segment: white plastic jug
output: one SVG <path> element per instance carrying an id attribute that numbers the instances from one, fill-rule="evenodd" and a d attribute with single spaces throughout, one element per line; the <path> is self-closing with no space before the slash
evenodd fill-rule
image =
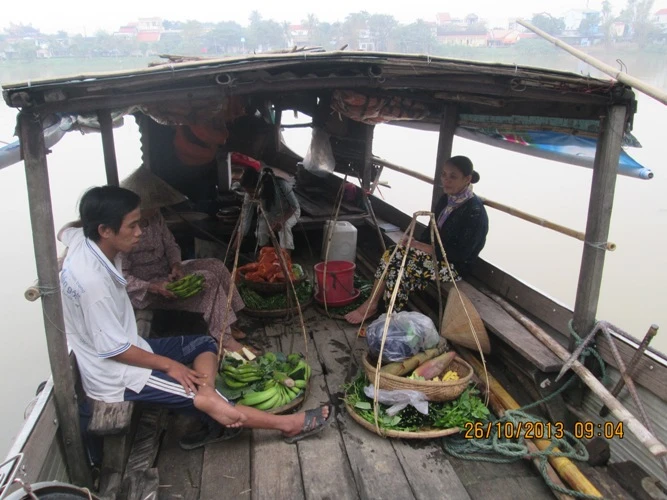
<path id="1" fill-rule="evenodd" d="M 355 262 L 356 258 L 357 228 L 348 221 L 337 221 L 334 226 L 328 256 L 328 261 L 344 261 Z M 325 257 L 329 227 L 332 221 L 326 221 L 324 225 L 323 241 L 321 255 L 323 261 Z"/>

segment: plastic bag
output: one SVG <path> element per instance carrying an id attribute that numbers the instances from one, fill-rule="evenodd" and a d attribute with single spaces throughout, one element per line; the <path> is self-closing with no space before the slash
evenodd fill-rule
<path id="1" fill-rule="evenodd" d="M 404 311 L 393 313 L 388 327 L 387 336 L 383 352 L 383 362 L 401 361 L 423 351 L 437 346 L 440 339 L 438 331 L 430 318 L 421 313 L 412 311 Z M 386 315 L 383 314 L 367 327 L 366 335 L 369 351 L 375 358 L 379 354 Z"/>
<path id="2" fill-rule="evenodd" d="M 331 146 L 329 134 L 320 128 L 314 127 L 312 130 L 312 135 L 310 144 L 302 163 L 305 170 L 318 176 L 323 177 L 333 172 L 335 168 L 335 160 Z"/>
<path id="3" fill-rule="evenodd" d="M 428 415 L 428 401 L 425 394 L 419 391 L 411 390 L 390 390 L 378 389 L 378 401 L 383 404 L 392 406 L 386 410 L 387 415 L 393 416 L 405 408 L 409 404 L 413 406 L 416 410 L 425 415 Z M 373 399 L 375 393 L 375 389 L 373 385 L 369 385 L 364 388 L 364 392 L 367 397 Z"/>

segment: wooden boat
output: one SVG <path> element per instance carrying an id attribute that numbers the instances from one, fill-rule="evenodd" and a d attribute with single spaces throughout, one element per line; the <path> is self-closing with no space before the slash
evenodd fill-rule
<path id="1" fill-rule="evenodd" d="M 584 336 L 594 327 L 606 247 L 590 243 L 607 241 L 614 186 L 624 132 L 629 131 L 636 109 L 635 95 L 628 85 L 542 69 L 400 54 L 302 51 L 175 63 L 134 71 L 87 75 L 5 85 L 2 94 L 7 105 L 21 109 L 18 118 L 26 172 L 39 282 L 45 286 L 59 282 L 42 118 L 52 114 L 80 115 L 99 121 L 108 183 L 119 184 L 110 114 L 120 111 L 133 114 L 139 125 L 144 165 L 194 200 L 206 201 L 214 178 L 218 186 L 230 185 L 226 172 L 213 161 L 203 166 L 185 167 L 172 144 L 176 126 L 213 126 L 217 138 L 227 136 L 224 148 L 254 157 L 294 175 L 301 159 L 281 142 L 281 115 L 294 109 L 331 134 L 336 171 L 360 179 L 362 189 L 371 192 L 383 168 L 392 168 L 429 182 L 439 177 L 442 161 L 452 155 L 452 137 L 460 126 L 495 126 L 508 130 L 555 130 L 573 135 L 586 134 L 597 139 L 590 203 L 580 275 L 573 311 L 485 261 L 478 262 L 471 279 L 459 285 L 478 310 L 493 340 L 492 370 L 522 404 L 554 393 L 561 385 L 554 380 L 564 361 L 533 335 L 538 330 L 560 345 L 574 349 L 569 323 Z M 159 484 L 159 498 L 444 498 L 546 498 L 552 493 L 525 461 L 502 465 L 468 461 L 445 454 L 437 440 L 417 445 L 383 439 L 359 427 L 345 414 L 339 401 L 341 387 L 364 349 L 355 328 L 309 310 L 306 315 L 309 354 L 320 363 L 306 406 L 332 399 L 341 410 L 334 426 L 319 437 L 289 447 L 270 431 L 244 432 L 241 438 L 188 453 L 175 445 L 189 421 L 146 411 L 128 427 L 105 429 L 122 433 L 104 437 L 108 469 L 102 471 L 100 486 L 105 494 L 125 498 L 148 498 L 145 493 Z M 614 327 L 611 338 L 598 337 L 598 350 L 613 381 L 619 380 L 621 367 L 613 352 L 616 347 L 625 366 L 632 365 L 634 382 L 654 432 L 641 432 L 636 404 L 625 398 L 624 437 L 606 439 L 612 458 L 609 467 L 579 466 L 603 495 L 629 499 L 640 491 L 659 491 L 666 443 L 667 357 L 649 347 L 634 361 L 640 342 Z M 81 439 L 73 373 L 64 336 L 60 296 L 41 296 L 52 375 L 7 458 L 22 455 L 22 465 L 13 474 L 25 484 L 58 480 L 92 488 L 91 472 Z M 436 164 L 432 178 L 372 156 L 373 124 L 382 122 L 440 130 Z M 358 267 L 370 273 L 385 244 L 395 243 L 412 218 L 370 194 L 370 206 L 342 203 L 339 218 L 355 224 L 359 230 Z M 542 408 L 551 420 L 573 429 L 591 428 L 590 439 L 605 433 L 605 421 L 618 425 L 616 416 L 599 417 L 602 401 L 596 392 L 579 388 L 546 402 Z M 331 218 L 340 176 L 301 176 L 297 189 L 302 208 L 301 227 L 313 240 L 321 239 L 322 222 Z M 286 334 L 281 323 L 245 323 L 251 337 L 268 348 L 305 350 L 304 339 Z M 413 306 L 437 318 L 436 288 L 413 299 Z M 125 450 L 134 436 L 136 445 L 129 461 L 117 450 Z M 150 331 L 150 318 L 139 314 L 140 329 Z M 117 410 L 131 421 L 128 406 Z M 440 192 L 434 187 L 433 204 Z M 3 471 L 4 480 L 14 477 Z"/>

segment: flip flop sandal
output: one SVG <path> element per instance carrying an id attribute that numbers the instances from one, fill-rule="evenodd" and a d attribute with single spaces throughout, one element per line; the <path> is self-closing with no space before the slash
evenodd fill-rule
<path id="1" fill-rule="evenodd" d="M 291 437 L 284 437 L 284 441 L 289 444 L 293 444 L 305 438 L 323 431 L 335 418 L 335 410 L 333 405 L 329 403 L 326 405 L 329 409 L 329 416 L 325 419 L 322 415 L 322 407 L 314 409 L 308 410 L 305 413 L 305 420 L 301 432 Z"/>
<path id="2" fill-rule="evenodd" d="M 235 438 L 241 433 L 242 428 L 231 428 L 218 425 L 216 425 L 211 428 L 207 427 L 201 430 L 183 437 L 179 442 L 179 446 L 185 450 L 191 450 L 210 444 Z"/>

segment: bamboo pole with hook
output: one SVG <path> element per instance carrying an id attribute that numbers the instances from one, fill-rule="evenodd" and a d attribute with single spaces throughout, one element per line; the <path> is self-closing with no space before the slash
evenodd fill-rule
<path id="1" fill-rule="evenodd" d="M 667 92 L 620 71 L 589 55 L 552 36 L 528 22 L 523 20 L 517 20 L 517 23 L 527 28 L 546 40 L 561 48 L 577 58 L 589 64 L 602 72 L 623 83 L 639 90 L 649 96 L 657 100 L 663 104 L 667 105 Z"/>

